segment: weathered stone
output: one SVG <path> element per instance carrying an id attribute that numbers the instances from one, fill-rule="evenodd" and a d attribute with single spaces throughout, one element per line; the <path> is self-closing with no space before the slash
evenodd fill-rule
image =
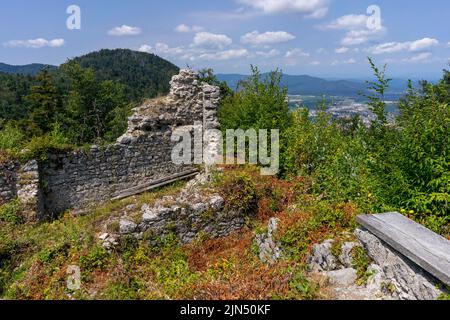
<path id="1" fill-rule="evenodd" d="M 361 229 L 357 229 L 355 233 L 368 254 L 379 267 L 382 272 L 385 284 L 391 287 L 392 294 L 399 299 L 408 300 L 433 300 L 439 297 L 444 291 L 440 289 L 438 281 L 429 275 L 408 259 L 397 252 L 368 231 Z"/>
<path id="2" fill-rule="evenodd" d="M 309 255 L 308 259 L 308 264 L 310 269 L 317 272 L 322 271 L 331 271 L 336 270 L 339 264 L 337 259 L 332 253 L 332 246 L 334 242 L 333 240 L 328 240 L 320 244 L 314 244 L 311 255 Z"/>
<path id="3" fill-rule="evenodd" d="M 354 285 L 356 280 L 357 280 L 357 273 L 355 269 L 351 268 L 345 268 L 347 269 L 343 269 L 331 271 L 327 271 L 323 274 L 325 275 L 329 278 L 330 282 L 335 285 L 348 286 Z"/>
<path id="4" fill-rule="evenodd" d="M 278 225 L 278 219 L 274 218 L 270 218 L 268 226 L 268 230 L 266 234 L 258 234 L 255 239 L 257 245 L 259 249 L 259 257 L 262 262 L 271 264 L 277 261 L 281 256 L 281 250 L 278 243 L 276 243 L 273 236 L 277 229 Z"/>
<path id="5" fill-rule="evenodd" d="M 120 234 L 130 234 L 136 231 L 137 227 L 137 224 L 133 222 L 128 220 L 123 219 L 121 220 L 120 221 L 119 226 Z"/>

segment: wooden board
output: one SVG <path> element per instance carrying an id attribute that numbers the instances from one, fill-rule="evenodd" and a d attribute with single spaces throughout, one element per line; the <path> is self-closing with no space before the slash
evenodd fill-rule
<path id="1" fill-rule="evenodd" d="M 450 241 L 419 224 L 396 212 L 374 215 L 362 215 L 357 217 L 357 222 L 373 234 L 426 271 L 444 283 L 450 286 Z"/>
<path id="2" fill-rule="evenodd" d="M 194 177 L 200 172 L 197 170 L 190 170 L 177 174 L 173 175 L 160 179 L 155 180 L 145 184 L 136 186 L 136 187 L 121 191 L 117 193 L 113 196 L 112 200 L 119 200 L 127 198 L 131 196 L 143 193 L 172 183 L 178 181 Z"/>

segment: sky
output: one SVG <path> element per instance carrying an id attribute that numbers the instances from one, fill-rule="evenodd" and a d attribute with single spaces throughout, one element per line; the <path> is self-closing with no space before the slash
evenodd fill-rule
<path id="1" fill-rule="evenodd" d="M 1 1 L 0 8 L 0 62 L 16 65 L 32 63 L 60 64 L 71 58 L 104 48 L 125 48 L 157 54 L 183 68 L 187 66 L 197 69 L 208 67 L 213 68 L 216 73 L 232 73 L 249 74 L 251 64 L 257 66 L 264 72 L 278 68 L 289 74 L 306 74 L 329 78 L 367 78 L 372 74 L 366 59 L 369 55 L 378 64 L 388 64 L 388 74 L 393 77 L 435 79 L 441 75 L 444 68 L 448 68 L 450 59 L 450 0 L 369 0 L 168 0 L 164 1 L 140 0 L 116 1 L 106 0 L 36 0 Z"/>

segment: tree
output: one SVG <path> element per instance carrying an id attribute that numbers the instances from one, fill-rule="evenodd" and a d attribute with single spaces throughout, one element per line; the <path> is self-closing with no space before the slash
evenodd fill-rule
<path id="1" fill-rule="evenodd" d="M 291 117 L 287 100 L 287 89 L 280 85 L 282 73 L 277 70 L 266 75 L 262 76 L 258 69 L 252 65 L 252 75 L 246 80 L 242 82 L 242 89 L 237 93 L 225 99 L 219 111 L 219 116 L 223 129 L 269 129 L 279 129 L 281 133 L 288 128 L 291 121 Z"/>
<path id="2" fill-rule="evenodd" d="M 28 124 L 30 132 L 34 135 L 41 135 L 51 131 L 58 111 L 59 104 L 57 90 L 52 78 L 48 70 L 49 69 L 44 69 L 37 77 L 38 84 L 32 87 L 30 94 L 25 98 L 31 103 L 31 111 Z"/>
<path id="3" fill-rule="evenodd" d="M 70 84 L 70 90 L 66 101 L 64 117 L 60 120 L 71 141 L 75 144 L 96 143 L 101 143 L 109 131 L 112 138 L 111 131 L 115 131 L 111 127 L 111 112 L 127 107 L 123 85 L 109 80 L 100 82 L 95 79 L 95 72 L 91 69 L 84 69 L 78 64 L 72 63 L 64 66 L 64 71 L 68 75 Z"/>

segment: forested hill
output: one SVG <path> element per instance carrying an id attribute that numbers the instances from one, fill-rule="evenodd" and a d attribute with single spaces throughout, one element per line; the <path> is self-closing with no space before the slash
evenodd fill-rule
<path id="1" fill-rule="evenodd" d="M 146 53 L 138 52 L 126 49 L 121 49 L 111 50 L 105 49 L 72 59 L 68 63 L 76 62 L 84 68 L 90 68 L 94 70 L 97 80 L 101 81 L 110 80 L 124 84 L 126 96 L 131 100 L 138 100 L 144 98 L 151 98 L 160 95 L 168 94 L 171 77 L 179 72 L 179 68 L 173 64 L 155 55 Z"/>
<path id="2" fill-rule="evenodd" d="M 125 131 L 130 110 L 144 99 L 167 95 L 169 91 L 171 77 L 179 72 L 179 67 L 155 55 L 121 49 L 116 50 L 103 50 L 72 59 L 58 67 L 47 67 L 43 65 L 13 66 L 4 66 L 4 72 L 0 72 L 0 146 L 1 144 L 1 130 L 6 130 L 4 137 L 18 136 L 16 145 L 27 143 L 30 138 L 42 138 L 55 137 L 57 133 L 72 145 L 112 142 Z M 37 75 L 32 74 L 40 69 Z M 8 137 L 3 141 L 11 141 Z"/>
<path id="3" fill-rule="evenodd" d="M 36 75 L 44 69 L 47 68 L 50 70 L 54 70 L 58 68 L 55 66 L 35 63 L 26 65 L 19 66 L 4 64 L 6 63 L 0 63 L 0 72 L 3 73 L 13 74 L 30 75 Z"/>

